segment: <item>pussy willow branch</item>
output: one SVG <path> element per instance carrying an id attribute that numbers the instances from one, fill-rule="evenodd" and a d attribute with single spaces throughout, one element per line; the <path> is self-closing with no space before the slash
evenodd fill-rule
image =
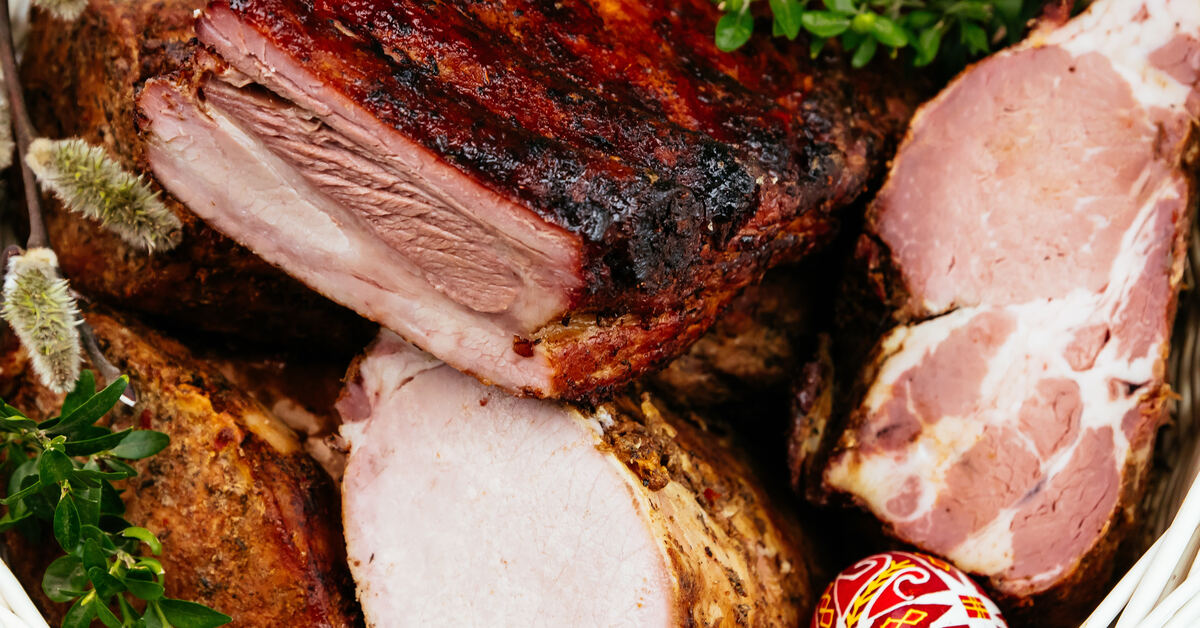
<path id="1" fill-rule="evenodd" d="M 10 16 L 6 1 L 0 9 L 0 70 L 3 74 L 11 115 L 17 151 L 16 163 L 21 169 L 30 234 L 25 248 L 50 247 L 49 239 L 40 202 L 40 194 L 34 174 L 24 158 L 35 134 L 26 106 L 17 68 Z M 103 355 L 91 326 L 81 319 L 79 327 L 83 348 L 92 364 L 100 373 L 106 382 L 114 381 L 119 374 L 118 369 Z M 120 401 L 131 407 L 136 401 L 135 390 L 130 382 Z M 11 253 L 6 252 L 3 257 L 4 264 L 0 269 L 0 275 L 5 270 Z"/>
<path id="2" fill-rule="evenodd" d="M 34 130 L 29 117 L 19 79 L 8 6 L 4 2 L 4 7 L 0 8 L 0 69 L 3 73 L 11 114 L 18 155 L 16 162 L 21 169 L 30 233 L 26 248 L 43 247 L 50 247 L 40 202 L 40 195 L 33 172 L 23 158 L 34 136 Z"/>

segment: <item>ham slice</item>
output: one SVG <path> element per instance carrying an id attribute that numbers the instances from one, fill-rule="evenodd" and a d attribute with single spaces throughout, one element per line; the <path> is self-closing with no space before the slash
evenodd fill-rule
<path id="1" fill-rule="evenodd" d="M 795 524 L 762 489 L 740 453 L 721 438 L 676 415 L 653 396 L 625 396 L 590 410 L 548 401 L 514 398 L 468 377 L 386 333 L 351 371 L 339 408 L 346 422 L 341 430 L 350 447 L 343 483 L 344 519 L 349 560 L 368 625 L 392 625 L 399 616 L 414 625 L 674 626 L 683 625 L 797 626 L 809 612 L 820 576 L 814 576 L 812 553 Z"/>
<path id="2" fill-rule="evenodd" d="M 896 324 L 879 342 L 844 413 L 849 425 L 828 435 L 836 442 L 824 466 L 819 493 L 848 497 L 875 514 L 898 539 L 951 558 L 958 566 L 987 578 L 995 592 L 1011 602 L 1040 601 L 1040 622 L 1065 622 L 1105 586 L 1113 557 L 1144 487 L 1155 430 L 1166 418 L 1165 364 L 1195 192 L 1196 122 L 1200 114 L 1200 5 L 1193 0 L 1100 0 L 1068 24 L 1041 27 L 1027 40 L 970 68 L 917 114 L 885 186 L 868 212 L 868 235 L 861 248 L 894 311 Z"/>

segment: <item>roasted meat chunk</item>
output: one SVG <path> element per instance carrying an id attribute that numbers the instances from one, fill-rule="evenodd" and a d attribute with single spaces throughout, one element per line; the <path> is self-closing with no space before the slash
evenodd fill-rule
<path id="1" fill-rule="evenodd" d="M 874 73 L 852 73 L 834 56 L 811 60 L 806 46 L 757 41 L 741 54 L 719 54 L 710 36 L 718 13 L 710 1 L 421 2 L 257 0 L 211 3 L 198 21 L 197 34 L 209 52 L 197 56 L 192 71 L 148 83 L 139 101 L 149 139 L 148 158 L 161 183 L 207 222 L 331 298 L 382 324 L 455 367 L 511 391 L 545 397 L 592 397 L 675 356 L 702 333 L 737 292 L 778 261 L 798 257 L 822 244 L 834 230 L 836 210 L 855 198 L 879 169 L 908 114 L 911 96 Z"/>
<path id="2" fill-rule="evenodd" d="M 372 326 L 353 313 L 330 302 L 229 239 L 215 232 L 168 194 L 161 199 L 184 223 L 179 246 L 171 251 L 157 251 L 152 255 L 133 248 L 96 222 L 69 213 L 51 198 L 44 204 L 50 237 L 63 269 L 75 288 L 95 300 L 156 317 L 158 324 L 191 333 L 210 332 L 273 347 L 292 347 L 297 343 L 323 349 L 366 344 L 374 334 Z M 53 137 L 80 137 L 105 150 L 133 172 L 149 175 L 143 138 L 137 130 L 135 96 L 148 78 L 185 67 L 195 50 L 194 13 L 205 4 L 200 0 L 161 0 L 150 2 L 91 0 L 79 20 L 65 21 L 35 7 L 22 65 L 22 81 L 38 133 Z M 160 189 L 150 176 L 151 186 Z"/>
<path id="3" fill-rule="evenodd" d="M 796 626 L 807 617 L 823 580 L 814 549 L 783 502 L 772 498 L 747 463 L 744 452 L 722 435 L 672 411 L 659 397 L 630 394 L 590 410 L 549 400 L 519 399 L 473 380 L 386 332 L 352 370 L 340 406 L 349 453 L 342 487 L 348 555 L 368 625 L 389 626 L 400 616 L 413 625 L 682 626 Z"/>
<path id="4" fill-rule="evenodd" d="M 882 299 L 894 307 L 893 326 L 882 338 L 855 381 L 841 382 L 850 399 L 838 413 L 848 423 L 827 432 L 831 444 L 816 493 L 847 496 L 878 516 L 895 536 L 986 577 L 994 590 L 1016 607 L 1040 600 L 1039 625 L 1066 624 L 1104 588 L 1114 555 L 1143 492 L 1156 428 L 1167 418 L 1166 358 L 1196 192 L 1197 120 L 1200 115 L 1200 5 L 1192 0 L 1100 0 L 1066 24 L 1043 24 L 1026 42 L 974 65 L 917 114 L 885 185 L 867 214 L 868 231 L 859 249 Z"/>
<path id="5" fill-rule="evenodd" d="M 96 312 L 86 315 L 106 356 L 131 378 L 139 397 L 135 408 L 114 410 L 114 425 L 160 430 L 172 437 L 168 449 L 138 464 L 139 476 L 123 487 L 128 519 L 151 530 L 164 541 L 164 553 L 159 557 L 167 573 L 167 595 L 206 604 L 233 617 L 233 625 L 272 628 L 285 625 L 343 627 L 363 625 L 345 558 L 345 545 L 337 514 L 337 490 L 329 478 L 303 450 L 297 437 L 257 402 L 191 356 L 182 346 L 142 327 Z M 7 340 L 1 389 L 12 391 L 5 400 L 30 412 L 53 413 L 62 401 L 41 387 L 16 343 Z M 55 546 L 52 540 L 37 546 L 14 532 L 5 537 L 15 573 L 30 592 L 41 592 L 41 576 L 49 561 L 43 550 Z M 67 608 L 37 596 L 49 619 L 60 619 Z"/>

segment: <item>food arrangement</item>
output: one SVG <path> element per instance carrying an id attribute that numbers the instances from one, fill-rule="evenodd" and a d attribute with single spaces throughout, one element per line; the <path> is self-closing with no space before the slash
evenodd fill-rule
<path id="1" fill-rule="evenodd" d="M 1089 3 L 956 2 L 676 2 L 94 1 L 36 4 L 10 94 L 25 219 L 9 226 L 30 238 L 7 253 L 0 363 L 5 469 L 3 556 L 46 620 L 66 626 L 736 625 L 757 626 L 1078 626 L 1146 547 L 1142 497 L 1153 482 L 1155 435 L 1172 408 L 1168 360 L 1195 207 L 1200 104 L 1200 6 L 1192 0 L 1099 0 Z M 946 69 L 1011 42 L 939 88 Z M 13 63 L 8 21 L 0 21 L 0 62 Z"/>

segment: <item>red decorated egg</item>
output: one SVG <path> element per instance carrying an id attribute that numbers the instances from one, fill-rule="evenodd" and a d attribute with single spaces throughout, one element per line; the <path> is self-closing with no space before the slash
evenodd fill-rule
<path id="1" fill-rule="evenodd" d="M 968 576 L 945 561 L 928 555 L 908 552 L 888 552 L 867 557 L 840 573 L 823 593 L 811 624 L 812 628 L 995 628 L 1007 626 L 997 607 Z"/>

